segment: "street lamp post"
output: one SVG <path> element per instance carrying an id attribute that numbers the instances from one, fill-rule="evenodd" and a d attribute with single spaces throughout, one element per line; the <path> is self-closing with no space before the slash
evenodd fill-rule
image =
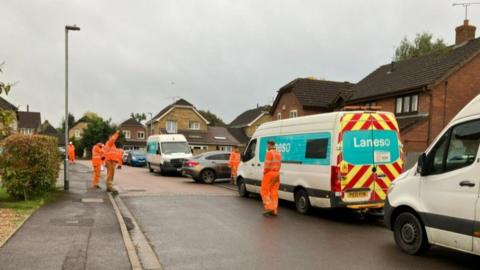
<path id="1" fill-rule="evenodd" d="M 64 190 L 67 191 L 69 190 L 68 167 L 68 143 L 69 139 L 68 136 L 69 127 L 68 120 L 69 117 L 68 112 L 68 31 L 80 31 L 79 27 L 75 25 L 71 26 L 67 25 L 65 27 L 65 133 L 65 149 L 64 172 Z"/>
<path id="2" fill-rule="evenodd" d="M 150 133 L 150 136 L 153 135 L 153 114 L 150 112 L 147 113 L 150 115 L 150 131 L 149 129 Z"/>

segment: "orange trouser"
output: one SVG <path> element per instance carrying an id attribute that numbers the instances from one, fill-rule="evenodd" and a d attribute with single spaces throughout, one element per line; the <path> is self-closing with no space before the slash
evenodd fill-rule
<path id="1" fill-rule="evenodd" d="M 232 179 L 233 177 L 237 177 L 238 167 L 239 166 L 231 166 L 231 175 Z"/>
<path id="2" fill-rule="evenodd" d="M 95 165 L 93 165 L 93 170 L 92 183 L 92 187 L 98 186 L 100 178 L 101 165 L 99 164 Z"/>
<path id="3" fill-rule="evenodd" d="M 116 162 L 112 160 L 107 160 L 109 161 L 106 161 L 107 174 L 106 181 L 107 190 L 111 190 L 113 187 L 113 181 L 116 164 Z"/>
<path id="4" fill-rule="evenodd" d="M 278 172 L 269 172 L 264 174 L 261 185 L 261 195 L 265 210 L 268 211 L 273 211 L 276 215 L 277 211 L 278 205 L 278 191 L 280 184 L 280 177 Z"/>

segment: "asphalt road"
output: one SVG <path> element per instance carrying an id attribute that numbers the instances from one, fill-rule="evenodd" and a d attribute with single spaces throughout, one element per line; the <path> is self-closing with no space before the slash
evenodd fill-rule
<path id="1" fill-rule="evenodd" d="M 152 245 L 165 269 L 478 269 L 480 257 L 474 256 L 434 246 L 425 256 L 417 257 L 403 254 L 396 246 L 391 232 L 382 226 L 381 221 L 374 219 L 363 219 L 355 213 L 324 211 L 316 211 L 313 215 L 307 216 L 298 214 L 290 203 L 282 203 L 278 218 L 265 218 L 261 215 L 262 207 L 259 198 L 240 198 L 234 192 L 219 186 L 196 184 L 187 179 L 178 177 L 166 177 L 150 174 L 144 169 L 126 168 L 118 182 L 120 186 L 128 186 L 131 192 L 126 192 L 122 197 Z M 134 188 L 133 180 L 139 183 L 149 183 L 150 188 L 142 184 L 142 193 Z"/>

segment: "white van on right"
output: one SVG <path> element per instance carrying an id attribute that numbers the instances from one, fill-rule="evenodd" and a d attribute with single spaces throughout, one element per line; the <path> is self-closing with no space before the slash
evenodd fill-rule
<path id="1" fill-rule="evenodd" d="M 403 251 L 409 254 L 419 254 L 425 251 L 433 244 L 473 254 L 480 255 L 480 157 L 479 153 L 480 135 L 480 96 L 477 96 L 456 115 L 424 153 L 413 168 L 400 175 L 390 187 L 385 205 L 384 223 L 393 231 L 396 243 Z"/>

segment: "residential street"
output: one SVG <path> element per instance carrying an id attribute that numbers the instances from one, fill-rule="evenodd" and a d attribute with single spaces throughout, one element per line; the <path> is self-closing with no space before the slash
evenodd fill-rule
<path id="1" fill-rule="evenodd" d="M 394 243 L 392 233 L 383 227 L 380 220 L 372 218 L 363 219 L 354 213 L 319 211 L 310 216 L 304 216 L 297 213 L 290 203 L 282 203 L 278 218 L 264 218 L 261 214 L 262 210 L 260 200 L 256 197 L 246 199 L 238 197 L 235 191 L 224 188 L 225 184 L 211 186 L 193 183 L 190 179 L 149 173 L 145 168 L 125 167 L 117 173 L 116 183 L 121 191 L 123 200 L 135 217 L 138 223 L 153 247 L 165 269 L 359 269 L 474 269 L 480 262 L 478 257 L 437 247 L 433 247 L 425 256 L 417 257 L 403 254 Z"/>

